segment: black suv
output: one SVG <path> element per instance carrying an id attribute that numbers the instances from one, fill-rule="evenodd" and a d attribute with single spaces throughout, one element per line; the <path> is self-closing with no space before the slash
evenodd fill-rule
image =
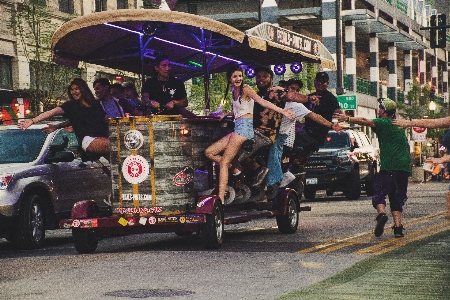
<path id="1" fill-rule="evenodd" d="M 373 181 L 378 169 L 378 151 L 373 147 L 368 138 L 364 133 L 356 130 L 347 130 L 339 134 L 334 131 L 329 131 L 325 144 L 316 152 L 311 155 L 305 166 L 306 176 L 304 195 L 306 199 L 314 199 L 317 190 L 326 190 L 327 196 L 332 196 L 335 191 L 342 191 L 348 200 L 355 200 L 359 199 L 362 187 L 368 196 L 373 195 Z"/>

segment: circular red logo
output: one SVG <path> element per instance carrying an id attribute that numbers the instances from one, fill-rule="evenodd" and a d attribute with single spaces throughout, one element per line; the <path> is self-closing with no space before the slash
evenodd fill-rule
<path id="1" fill-rule="evenodd" d="M 412 127 L 412 130 L 417 133 L 422 133 L 426 131 L 426 128 L 416 127 Z"/>
<path id="2" fill-rule="evenodd" d="M 149 163 L 142 156 L 136 155 L 131 155 L 126 158 L 123 163 L 122 168 L 122 173 L 126 181 L 133 184 L 137 184 L 142 182 L 148 177 L 149 173 Z"/>

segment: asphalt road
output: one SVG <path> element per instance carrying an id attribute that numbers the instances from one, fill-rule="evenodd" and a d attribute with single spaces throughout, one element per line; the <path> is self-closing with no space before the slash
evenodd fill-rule
<path id="1" fill-rule="evenodd" d="M 223 246 L 217 251 L 205 250 L 199 236 L 179 237 L 174 234 L 146 234 L 103 239 L 94 254 L 78 255 L 72 244 L 70 230 L 47 231 L 47 245 L 43 249 L 32 251 L 19 251 L 12 249 L 8 242 L 0 239 L 0 299 L 209 299 L 275 299 L 296 289 L 316 283 L 346 269 L 365 258 L 395 250 L 401 246 L 426 237 L 443 229 L 445 195 L 448 187 L 448 182 L 432 182 L 425 184 L 410 183 L 409 196 L 404 215 L 405 239 L 393 239 L 392 218 L 388 220 L 385 233 L 381 238 L 375 238 L 372 233 L 376 214 L 371 205 L 370 197 L 364 195 L 357 201 L 348 201 L 342 196 L 326 197 L 324 193 L 318 193 L 318 199 L 307 203 L 313 211 L 301 213 L 299 228 L 296 234 L 284 235 L 279 233 L 274 219 L 263 219 L 226 227 Z"/>

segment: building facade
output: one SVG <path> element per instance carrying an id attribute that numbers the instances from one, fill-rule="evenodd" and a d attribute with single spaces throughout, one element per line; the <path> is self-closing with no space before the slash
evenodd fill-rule
<path id="1" fill-rule="evenodd" d="M 438 101 L 445 103 L 449 102 L 448 81 L 450 39 L 448 35 L 445 49 L 430 49 L 430 31 L 419 29 L 430 25 L 430 17 L 434 14 L 448 14 L 450 10 L 447 0 L 342 0 L 338 2 L 333 0 L 174 0 L 39 0 L 49 8 L 53 22 L 62 23 L 64 19 L 72 15 L 84 15 L 106 10 L 133 8 L 143 9 L 150 8 L 170 9 L 200 15 L 226 23 L 243 31 L 263 22 L 275 23 L 282 27 L 319 40 L 330 50 L 338 64 L 339 72 L 330 72 L 330 86 L 332 90 L 343 86 L 347 94 L 357 95 L 358 106 L 355 115 L 371 118 L 375 117 L 376 99 L 380 97 L 387 97 L 403 102 L 412 82 L 422 85 L 427 84 L 435 88 Z M 20 47 L 18 39 L 7 26 L 10 8 L 28 0 L 0 0 L 0 88 L 27 89 L 30 85 L 30 77 L 29 64 Z M 84 66 L 83 77 L 88 81 L 92 81 L 99 70 L 96 66 Z M 102 70 L 107 73 L 115 70 Z"/>

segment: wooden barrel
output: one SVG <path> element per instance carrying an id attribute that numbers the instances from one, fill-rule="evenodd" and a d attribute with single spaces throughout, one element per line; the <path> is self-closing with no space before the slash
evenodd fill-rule
<path id="1" fill-rule="evenodd" d="M 194 190 L 194 175 L 197 169 L 203 166 L 208 162 L 203 152 L 208 146 L 228 133 L 230 129 L 227 123 L 207 118 L 184 119 L 179 116 L 154 116 L 150 117 L 134 117 L 115 119 L 110 120 L 109 127 L 111 154 L 110 158 L 112 181 L 112 196 L 113 214 L 136 214 L 145 215 L 157 212 L 162 214 L 188 211 L 195 208 L 196 194 Z"/>

